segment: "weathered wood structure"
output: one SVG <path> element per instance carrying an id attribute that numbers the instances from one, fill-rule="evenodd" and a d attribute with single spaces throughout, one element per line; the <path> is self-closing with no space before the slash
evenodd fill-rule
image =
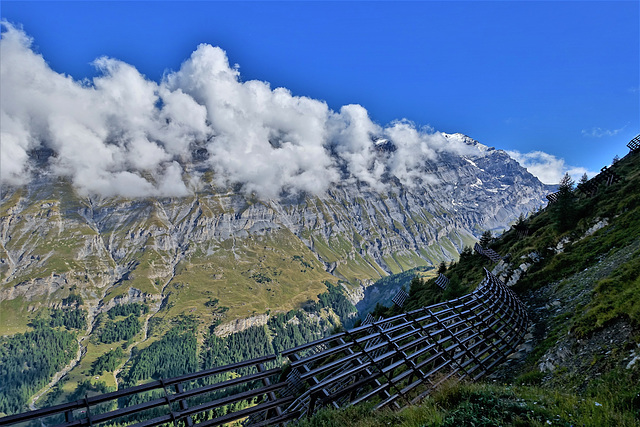
<path id="1" fill-rule="evenodd" d="M 639 150 L 640 150 L 640 134 L 639 134 L 628 143 L 627 146 L 630 150 L 631 152 L 635 152 Z"/>
<path id="2" fill-rule="evenodd" d="M 486 257 L 490 260 L 495 263 L 499 262 L 502 258 L 498 253 L 493 250 L 488 248 L 486 249 L 482 247 L 479 243 L 474 244 L 474 249 L 477 253 Z"/>
<path id="3" fill-rule="evenodd" d="M 559 196 L 559 192 L 554 192 L 556 193 L 552 193 L 546 196 L 549 205 L 550 205 L 557 202 Z"/>
<path id="4" fill-rule="evenodd" d="M 400 308 L 402 308 L 408 297 L 409 296 L 404 289 L 400 289 L 396 295 L 392 300 L 392 302 Z"/>
<path id="5" fill-rule="evenodd" d="M 445 289 L 446 289 L 449 283 L 449 279 L 441 273 L 440 273 L 438 277 L 436 279 L 435 284 L 444 290 Z"/>
<path id="6" fill-rule="evenodd" d="M 261 401 L 256 405 L 252 405 L 238 411 L 218 417 L 198 423 L 201 427 L 226 423 L 288 404 L 295 400 L 295 396 L 276 397 L 276 393 L 286 388 L 288 383 L 284 381 L 271 384 L 272 379 L 278 377 L 282 368 L 264 369 L 266 363 L 275 361 L 276 355 L 263 357 L 168 379 L 154 381 L 134 387 L 83 399 L 77 401 L 0 418 L 0 425 L 10 425 L 27 421 L 40 420 L 41 425 L 54 426 L 93 426 L 103 423 L 135 423 L 138 427 L 155 426 L 172 422 L 176 425 L 179 420 L 185 425 L 191 426 L 198 420 L 197 416 L 238 402 Z M 110 411 L 103 410 L 114 402 L 133 397 L 142 402 Z M 228 379 L 228 373 L 246 370 L 246 368 L 253 368 L 251 373 Z M 284 419 L 295 419 L 295 414 L 287 414 Z M 271 417 L 278 423 L 278 415 Z M 208 385 L 206 379 L 215 381 Z"/>
<path id="7" fill-rule="evenodd" d="M 58 427 L 91 426 L 107 423 L 129 423 L 138 427 L 149 427 L 163 424 L 213 426 L 244 419 L 245 426 L 277 425 L 311 415 L 321 407 L 342 407 L 373 399 L 377 402 L 376 408 L 390 407 L 399 408 L 419 401 L 445 381 L 452 378 L 477 380 L 488 373 L 516 349 L 525 336 L 528 317 L 524 307 L 515 294 L 486 269 L 486 277 L 472 293 L 452 300 L 375 321 L 368 316 L 362 326 L 282 352 L 291 363 L 287 366 L 268 369 L 269 364 L 275 367 L 276 354 L 174 378 L 161 380 L 48 408 L 0 418 L 0 425 L 10 425 L 30 421 Z M 113 409 L 100 405 L 120 401 L 119 409 Z M 137 403 L 126 406 L 121 404 L 134 395 Z"/>
<path id="8" fill-rule="evenodd" d="M 621 177 L 614 172 L 614 167 L 608 167 L 606 166 L 601 169 L 601 172 L 590 180 L 577 186 L 578 190 L 587 196 L 592 197 L 596 195 L 601 185 L 609 186 L 617 182 L 621 181 Z"/>
<path id="9" fill-rule="evenodd" d="M 372 324 L 374 321 L 375 320 L 371 314 L 372 313 L 368 313 L 364 320 L 363 320 L 361 324 L 363 325 Z"/>
<path id="10" fill-rule="evenodd" d="M 522 223 L 523 224 L 515 224 L 513 227 L 515 230 L 519 238 L 522 239 L 528 236 L 530 232 L 529 228 L 526 224 Z"/>

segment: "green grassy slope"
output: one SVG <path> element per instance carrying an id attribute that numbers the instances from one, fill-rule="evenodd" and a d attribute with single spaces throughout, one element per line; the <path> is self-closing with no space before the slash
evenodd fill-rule
<path id="1" fill-rule="evenodd" d="M 491 380 L 478 384 L 451 384 L 425 400 L 422 405 L 408 408 L 398 413 L 372 413 L 363 408 L 353 408 L 346 411 L 325 411 L 302 425 L 348 425 L 371 426 L 386 425 L 423 426 L 484 425 L 640 426 L 640 366 L 636 357 L 640 354 L 640 214 L 640 153 L 630 154 L 612 167 L 623 180 L 610 186 L 602 185 L 595 196 L 588 197 L 575 190 L 573 203 L 569 208 L 553 205 L 524 221 L 529 230 L 528 236 L 520 238 L 513 228 L 491 242 L 490 247 L 503 256 L 509 254 L 503 270 L 508 281 L 523 263 L 531 264 L 513 288 L 528 307 L 534 325 L 533 350 L 524 358 L 501 367 Z M 442 291 L 430 280 L 414 280 L 406 308 L 411 309 L 445 300 L 472 291 L 484 276 L 483 268 L 492 269 L 497 265 L 468 249 L 462 253 L 459 261 L 451 264 L 444 274 L 452 280 L 449 289 Z M 398 308 L 378 309 L 377 315 L 388 316 L 397 313 Z M 562 226 L 559 216 L 561 210 L 572 219 Z M 535 252 L 541 260 L 532 264 L 529 255 Z M 358 419 L 358 423 L 348 423 L 349 419 Z"/>

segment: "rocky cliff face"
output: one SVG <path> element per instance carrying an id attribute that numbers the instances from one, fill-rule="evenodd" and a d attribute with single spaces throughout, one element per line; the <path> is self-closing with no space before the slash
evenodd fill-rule
<path id="1" fill-rule="evenodd" d="M 0 305 L 21 298 L 28 302 L 58 299 L 69 293 L 71 288 L 79 289 L 89 305 L 103 305 L 134 288 L 163 300 L 163 307 L 176 312 L 202 310 L 201 303 L 213 297 L 229 308 L 228 319 L 249 317 L 269 311 L 294 308 L 323 290 L 322 281 L 340 279 L 349 283 L 355 297 L 361 284 L 392 272 L 452 259 L 486 229 L 493 230 L 540 206 L 549 190 L 503 151 L 490 148 L 460 134 L 445 136 L 473 148 L 472 156 L 443 151 L 437 158 L 422 165 L 422 176 L 413 187 L 405 186 L 391 176 L 383 193 L 361 182 L 346 180 L 319 196 L 293 194 L 270 200 L 260 200 L 230 189 L 220 190 L 208 172 L 204 172 L 201 189 L 188 198 L 136 199 L 80 197 L 68 182 L 42 175 L 26 187 L 3 190 L 0 224 Z M 377 141 L 379 156 L 396 149 L 391 141 Z M 199 168 L 196 155 L 192 170 Z"/>

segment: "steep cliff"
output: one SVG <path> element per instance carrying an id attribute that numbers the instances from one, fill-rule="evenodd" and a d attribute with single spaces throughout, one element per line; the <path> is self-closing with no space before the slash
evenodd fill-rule
<path id="1" fill-rule="evenodd" d="M 190 197 L 130 199 L 80 196 L 69 182 L 43 173 L 25 187 L 3 190 L 0 229 L 2 287 L 0 296 L 3 312 L 14 312 L 3 333 L 23 330 L 29 317 L 23 309 L 53 305 L 73 289 L 79 290 L 92 310 L 99 312 L 113 299 L 133 288 L 153 299 L 163 299 L 163 307 L 173 315 L 183 312 L 199 312 L 203 322 L 213 320 L 202 306 L 209 298 L 218 298 L 223 306 L 229 307 L 225 322 L 271 311 L 294 309 L 324 290 L 323 280 L 343 280 L 355 301 L 360 287 L 386 274 L 454 258 L 485 229 L 494 230 L 541 205 L 548 189 L 501 150 L 492 149 L 460 134 L 445 137 L 469 148 L 462 155 L 444 149 L 435 160 L 424 163 L 418 185 L 404 186 L 393 175 L 385 180 L 385 191 L 379 192 L 362 182 L 347 178 L 321 195 L 283 194 L 279 199 L 260 199 L 233 188 L 220 188 L 195 152 L 189 166 L 192 172 L 203 171 L 200 188 Z M 393 142 L 372 140 L 380 157 L 396 150 Z"/>

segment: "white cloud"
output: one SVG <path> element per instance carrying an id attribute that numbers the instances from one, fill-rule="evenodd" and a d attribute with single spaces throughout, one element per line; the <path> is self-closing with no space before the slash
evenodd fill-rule
<path id="1" fill-rule="evenodd" d="M 158 84 L 147 80 L 132 66 L 113 59 L 100 58 L 94 63 L 103 74 L 88 85 L 52 71 L 42 56 L 31 51 L 32 40 L 21 31 L 3 21 L 2 40 L 0 46 L 2 58 L 0 74 L 2 89 L 0 96 L 0 107 L 2 115 L 2 181 L 12 185 L 24 184 L 29 181 L 32 170 L 28 161 L 28 152 L 45 144 L 57 153 L 50 163 L 50 170 L 60 176 L 68 176 L 81 193 L 114 196 L 137 197 L 149 195 L 182 196 L 186 194 L 186 188 L 180 179 L 180 185 L 159 185 L 168 179 L 176 177 L 174 159 L 177 154 L 188 154 L 188 143 L 195 137 L 203 135 L 205 117 L 200 113 L 201 125 L 193 126 L 199 115 L 194 114 L 185 125 L 169 123 L 175 113 L 174 101 L 185 103 L 179 94 L 167 96 L 162 109 L 156 107 L 160 90 Z M 191 113 L 199 107 L 192 101 L 193 107 L 183 109 Z"/>
<path id="2" fill-rule="evenodd" d="M 36 171 L 28 156 L 31 151 L 44 146 L 54 150 L 55 156 L 48 161 L 47 169 L 56 175 L 68 177 L 82 194 L 131 197 L 158 196 L 183 196 L 201 185 L 198 176 L 186 174 L 185 167 L 195 146 L 208 151 L 208 165 L 214 170 L 218 185 L 242 184 L 243 191 L 265 198 L 276 198 L 284 192 L 321 194 L 340 180 L 360 181 L 378 192 L 385 189 L 384 176 L 394 176 L 407 186 L 434 184 L 435 178 L 424 173 L 425 161 L 436 161 L 443 152 L 483 156 L 483 146 L 470 145 L 464 138 L 439 133 L 427 128 L 420 129 L 410 122 L 396 121 L 385 128 L 371 121 L 365 108 L 358 105 L 346 105 L 337 112 L 330 110 L 325 102 L 301 96 L 294 96 L 285 88 L 272 89 L 268 83 L 256 80 L 243 82 L 237 67 L 230 66 L 225 51 L 202 43 L 177 71 L 167 73 L 161 82 L 150 81 L 133 66 L 112 58 L 102 57 L 93 62 L 101 74 L 91 81 L 80 82 L 52 70 L 42 56 L 31 50 L 32 40 L 21 30 L 3 20 L 0 73 L 1 84 L 0 101 L 2 144 L 1 181 L 9 185 L 24 185 Z M 374 138 L 391 140 L 396 150 L 376 150 Z"/>
<path id="3" fill-rule="evenodd" d="M 614 136 L 624 130 L 626 126 L 618 129 L 611 130 L 607 129 L 603 129 L 599 127 L 594 127 L 590 129 L 583 129 L 581 132 L 583 136 L 595 138 Z"/>
<path id="4" fill-rule="evenodd" d="M 549 184 L 558 184 L 565 173 L 569 173 L 573 180 L 577 182 L 585 172 L 590 178 L 598 174 L 582 167 L 578 167 L 567 165 L 564 159 L 555 156 L 541 151 L 535 151 L 527 153 L 521 153 L 518 151 L 508 151 L 506 152 L 522 166 L 526 168 L 530 173 L 538 178 L 542 183 Z"/>
<path id="5" fill-rule="evenodd" d="M 30 175 L 27 152 L 33 144 L 28 131 L 21 122 L 15 120 L 2 111 L 0 121 L 2 127 L 0 131 L 0 169 L 2 176 L 2 180 L 10 185 L 19 186 L 28 183 L 27 177 Z"/>

